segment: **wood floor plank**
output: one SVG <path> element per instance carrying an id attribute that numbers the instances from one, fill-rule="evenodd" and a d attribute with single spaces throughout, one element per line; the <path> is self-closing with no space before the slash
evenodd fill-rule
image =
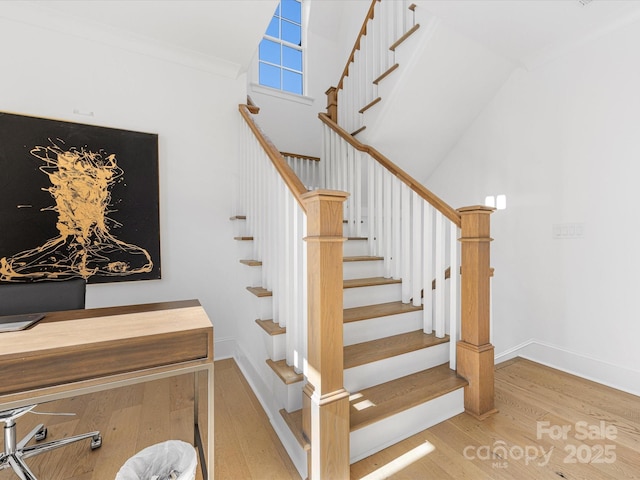
<path id="1" fill-rule="evenodd" d="M 424 465 L 429 476 L 415 478 L 457 479 L 461 478 L 520 479 L 557 479 L 561 478 L 599 480 L 640 479 L 640 433 L 633 429 L 636 412 L 640 405 L 640 398 L 546 367 L 521 359 L 515 359 L 497 366 L 495 380 L 497 414 L 481 421 L 463 413 L 369 457 L 351 466 L 351 479 L 360 479 L 406 451 L 407 446 L 423 441 L 430 441 L 436 447 L 433 452 L 415 462 Z M 616 429 L 615 439 L 603 437 L 586 439 L 575 438 L 576 424 L 579 420 L 595 427 L 603 424 Z M 566 437 L 552 438 L 551 434 L 538 432 L 538 422 L 547 422 L 545 426 L 570 429 Z M 387 478 L 408 479 L 423 472 L 418 465 L 410 464 L 402 471 Z M 609 445 L 610 452 L 615 455 L 609 463 L 603 462 L 598 452 L 604 445 Z M 570 456 L 572 449 L 580 449 L 583 457 Z M 526 458 L 524 453 L 528 448 L 532 458 Z M 435 463 L 438 470 L 430 470 Z"/>

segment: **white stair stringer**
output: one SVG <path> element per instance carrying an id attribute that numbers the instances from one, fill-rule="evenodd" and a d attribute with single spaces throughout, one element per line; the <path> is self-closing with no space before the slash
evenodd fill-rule
<path id="1" fill-rule="evenodd" d="M 346 390 L 352 394 L 356 393 L 360 390 L 374 386 L 430 368 L 447 363 L 449 359 L 449 341 L 440 344 L 361 365 L 344 370 L 344 385 Z"/>
<path id="2" fill-rule="evenodd" d="M 350 437 L 350 463 L 356 462 L 379 451 L 403 440 L 419 432 L 459 414 L 464 412 L 464 389 L 461 387 L 453 391 L 441 396 L 351 432 Z"/>

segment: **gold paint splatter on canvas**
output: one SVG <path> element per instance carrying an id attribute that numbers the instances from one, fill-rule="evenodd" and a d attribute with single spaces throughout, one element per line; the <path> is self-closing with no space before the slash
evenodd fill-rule
<path id="1" fill-rule="evenodd" d="M 49 146 L 37 146 L 31 150 L 31 154 L 45 163 L 38 169 L 48 176 L 51 186 L 43 189 L 53 197 L 56 205 L 42 209 L 54 211 L 58 214 L 56 225 L 59 235 L 46 241 L 43 245 L 20 252 L 12 256 L 0 258 L 0 281 L 18 281 L 28 279 L 50 279 L 80 276 L 86 279 L 94 275 L 109 276 L 121 276 L 152 271 L 153 263 L 149 254 L 144 248 L 124 242 L 111 233 L 110 229 L 121 225 L 109 217 L 111 201 L 110 188 L 123 176 L 123 171 L 117 164 L 116 155 L 101 151 L 95 152 L 83 147 L 63 148 L 64 142 L 58 139 Z"/>

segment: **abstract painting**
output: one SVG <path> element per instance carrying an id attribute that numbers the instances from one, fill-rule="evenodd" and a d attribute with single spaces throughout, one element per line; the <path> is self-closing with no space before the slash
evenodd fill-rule
<path id="1" fill-rule="evenodd" d="M 63 279 L 82 276 L 89 283 L 99 283 L 160 278 L 160 250 L 158 160 L 158 135 L 0 112 L 0 283 Z"/>

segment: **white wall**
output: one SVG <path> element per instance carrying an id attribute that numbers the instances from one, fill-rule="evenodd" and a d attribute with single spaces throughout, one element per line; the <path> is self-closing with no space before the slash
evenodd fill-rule
<path id="1" fill-rule="evenodd" d="M 486 195 L 507 194 L 507 209 L 493 214 L 492 264 L 497 269 L 494 281 L 494 342 L 499 360 L 517 353 L 640 394 L 640 361 L 636 271 L 640 268 L 637 240 L 640 231 L 634 209 L 639 202 L 640 150 L 640 65 L 637 52 L 640 48 L 640 27 L 635 22 L 580 47 L 559 58 L 532 71 L 517 70 L 425 184 L 452 205 L 461 206 L 482 203 Z M 552 225 L 562 223 L 584 223 L 584 239 L 552 240 Z"/>
<path id="2" fill-rule="evenodd" d="M 65 34 L 61 25 L 51 28 L 0 18 L 0 61 L 2 65 L 0 79 L 0 110 L 4 111 L 159 134 L 160 199 L 162 267 L 162 280 L 88 285 L 87 306 L 91 307 L 196 298 L 200 299 L 214 324 L 216 340 L 232 337 L 236 334 L 234 321 L 243 290 L 227 273 L 238 264 L 229 219 L 235 187 L 238 113 L 236 105 L 244 100 L 246 79 L 231 79 L 161 60 L 126 49 L 76 36 L 72 24 Z M 73 115 L 75 108 L 95 112 L 93 117 Z"/>

